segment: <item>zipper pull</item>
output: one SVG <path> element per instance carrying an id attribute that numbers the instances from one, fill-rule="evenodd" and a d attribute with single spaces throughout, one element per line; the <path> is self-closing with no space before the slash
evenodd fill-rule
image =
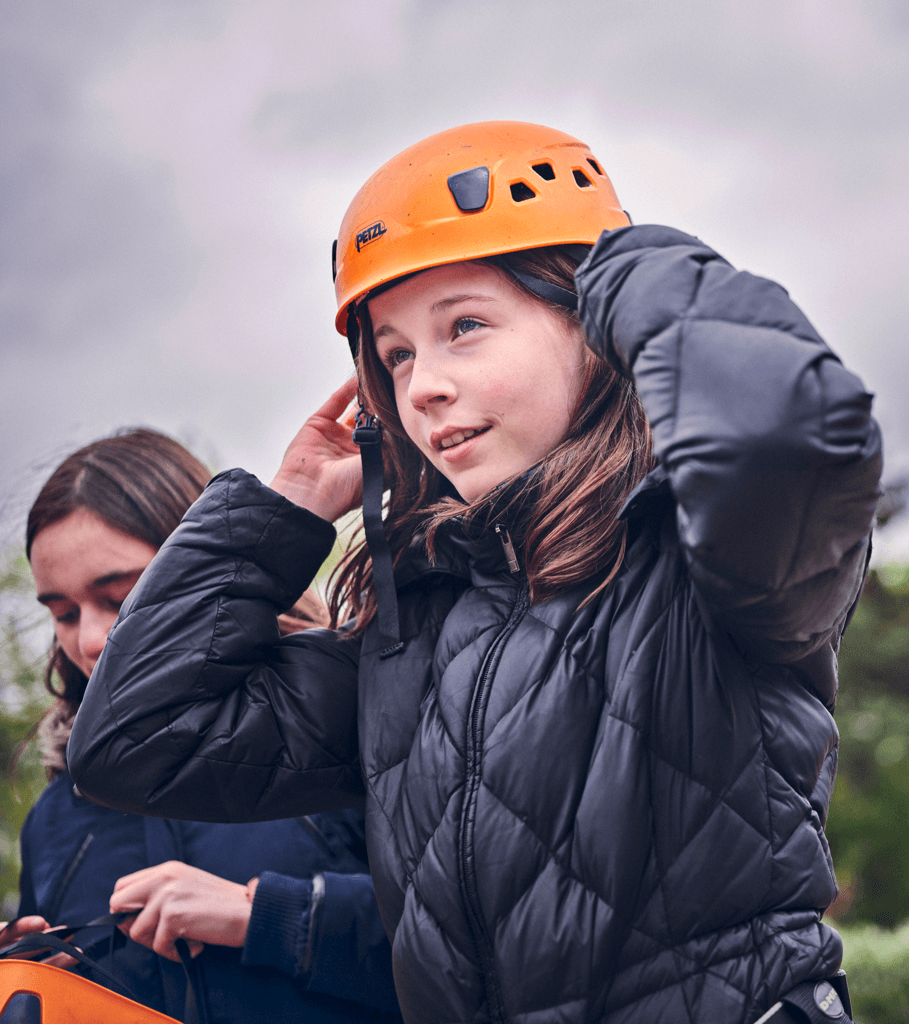
<path id="1" fill-rule="evenodd" d="M 497 524 L 494 529 L 501 541 L 506 558 L 509 570 L 512 574 L 519 573 L 519 565 L 514 548 L 507 529 L 503 524 Z"/>

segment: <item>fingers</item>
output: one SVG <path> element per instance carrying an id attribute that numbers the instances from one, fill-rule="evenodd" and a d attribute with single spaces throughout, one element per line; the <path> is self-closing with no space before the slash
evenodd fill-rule
<path id="1" fill-rule="evenodd" d="M 110 912 L 115 913 L 134 910 L 138 912 L 144 908 L 151 897 L 162 884 L 177 876 L 182 865 L 178 862 L 167 862 L 119 878 L 115 884 L 113 893 L 110 900 Z"/>
<path id="2" fill-rule="evenodd" d="M 3 925 L 0 935 L 0 946 L 10 944 L 27 934 L 45 931 L 50 927 L 45 919 L 38 915 L 28 915 L 13 920 Z"/>
<path id="3" fill-rule="evenodd" d="M 124 877 L 118 881 L 111 899 L 112 912 L 135 910 L 137 915 L 124 929 L 133 940 L 172 960 L 179 960 L 174 944 L 177 938 L 185 938 L 194 957 L 201 951 L 206 943 L 243 947 L 251 906 L 246 894 L 246 887 L 179 862 L 169 862 Z"/>
<path id="4" fill-rule="evenodd" d="M 135 910 L 137 915 L 120 923 L 120 929 L 133 940 L 174 961 L 180 961 L 172 942 L 182 936 L 179 925 L 167 911 L 169 898 L 177 888 L 180 880 L 193 870 L 180 862 L 171 861 L 124 876 L 117 880 L 110 902 L 111 913 Z M 197 947 L 193 955 L 197 955 L 203 947 L 201 943 L 193 943 Z"/>
<path id="5" fill-rule="evenodd" d="M 166 883 L 153 895 L 133 920 L 127 931 L 130 938 L 140 944 L 152 949 L 158 954 L 175 961 L 180 961 L 173 944 L 176 938 L 182 937 L 180 926 L 173 914 L 168 913 L 168 890 L 173 883 Z"/>
<path id="6" fill-rule="evenodd" d="M 335 420 L 339 419 L 356 396 L 358 387 L 358 381 L 356 376 L 352 376 L 345 381 L 327 400 L 316 412 L 316 415 Z"/>
<path id="7" fill-rule="evenodd" d="M 63 969 L 67 969 L 78 964 L 77 960 L 67 954 L 61 952 L 54 955 L 43 960 L 43 963 Z"/>

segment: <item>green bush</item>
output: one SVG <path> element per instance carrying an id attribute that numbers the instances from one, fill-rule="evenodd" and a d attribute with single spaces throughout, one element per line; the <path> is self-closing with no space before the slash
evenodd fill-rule
<path id="1" fill-rule="evenodd" d="M 872 571 L 853 620 L 844 637 L 840 653 L 840 695 L 835 716 L 841 734 L 839 770 L 826 828 L 842 893 L 829 912 L 840 924 L 849 925 L 865 922 L 891 928 L 909 919 L 909 566 L 894 566 Z"/>
<path id="2" fill-rule="evenodd" d="M 844 943 L 844 965 L 847 975 L 854 1017 L 861 1024 L 905 1024 L 909 1019 L 909 921 L 896 931 L 890 931 L 871 925 L 839 929 Z"/>
<path id="3" fill-rule="evenodd" d="M 43 667 L 46 657 L 41 651 L 47 640 L 47 616 L 35 605 L 30 573 L 24 556 L 7 556 L 0 563 L 0 920 L 14 916 L 18 904 L 19 852 L 19 832 L 26 815 L 47 782 L 35 743 L 26 742 L 51 699 L 43 687 Z"/>

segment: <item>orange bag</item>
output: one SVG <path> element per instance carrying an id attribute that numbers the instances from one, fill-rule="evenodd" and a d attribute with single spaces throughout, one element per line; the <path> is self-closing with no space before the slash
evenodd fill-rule
<path id="1" fill-rule="evenodd" d="M 174 1018 L 153 1010 L 73 973 L 44 963 L 17 959 L 0 960 L 0 1024 L 180 1024 Z"/>

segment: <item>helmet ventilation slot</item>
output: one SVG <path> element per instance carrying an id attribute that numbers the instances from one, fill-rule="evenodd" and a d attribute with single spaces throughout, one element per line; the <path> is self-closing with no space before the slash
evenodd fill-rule
<path id="1" fill-rule="evenodd" d="M 587 161 L 597 174 L 604 177 L 604 173 L 596 161 L 592 158 L 588 156 Z"/>
<path id="2" fill-rule="evenodd" d="M 551 164 L 545 162 L 532 165 L 532 168 L 538 176 L 547 181 L 554 180 L 555 176 L 555 172 Z"/>
<path id="3" fill-rule="evenodd" d="M 593 183 L 581 169 L 573 169 L 572 173 L 577 185 L 581 188 L 590 188 L 594 187 Z"/>
<path id="4" fill-rule="evenodd" d="M 536 194 L 525 182 L 520 181 L 510 184 L 511 195 L 515 203 L 519 203 L 531 199 L 536 198 Z"/>

